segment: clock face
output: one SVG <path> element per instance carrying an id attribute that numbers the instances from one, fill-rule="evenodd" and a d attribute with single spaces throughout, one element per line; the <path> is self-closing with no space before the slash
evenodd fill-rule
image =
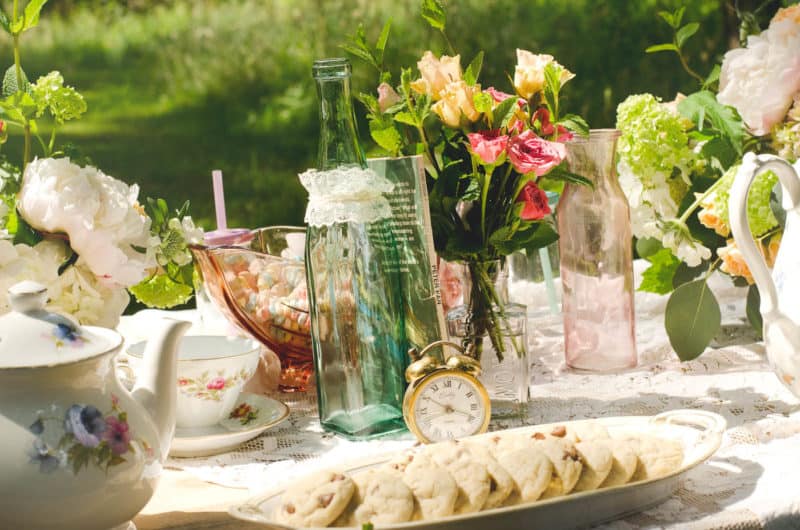
<path id="1" fill-rule="evenodd" d="M 481 432 L 486 428 L 488 411 L 485 402 L 485 390 L 481 388 L 468 376 L 445 373 L 435 375 L 422 383 L 413 405 L 412 411 L 417 428 L 424 437 L 433 442 L 459 438 Z"/>

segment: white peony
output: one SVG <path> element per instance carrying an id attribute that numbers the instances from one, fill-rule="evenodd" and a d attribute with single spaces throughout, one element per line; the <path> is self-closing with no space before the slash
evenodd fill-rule
<path id="1" fill-rule="evenodd" d="M 52 311 L 70 315 L 85 325 L 92 325 L 115 328 L 119 322 L 120 317 L 130 301 L 130 297 L 127 291 L 121 287 L 110 287 L 99 281 L 86 265 L 82 257 L 75 264 L 71 266 L 54 282 L 48 286 L 49 300 L 48 306 Z"/>
<path id="2" fill-rule="evenodd" d="M 11 310 L 7 296 L 8 288 L 21 281 L 30 279 L 48 287 L 48 310 L 69 316 L 84 325 L 96 325 L 113 328 L 117 325 L 120 316 L 129 303 L 129 295 L 124 288 L 111 288 L 101 284 L 86 266 L 81 258 L 59 276 L 58 270 L 69 254 L 66 244 L 60 241 L 45 240 L 32 247 L 24 244 L 13 245 L 10 241 L 0 239 L 0 314 L 4 314 Z"/>
<path id="3" fill-rule="evenodd" d="M 26 221 L 36 229 L 52 233 L 66 233 L 72 248 L 82 259 L 88 269 L 110 287 L 127 287 L 137 284 L 146 277 L 146 269 L 154 265 L 152 254 L 138 252 L 134 247 L 149 248 L 151 222 L 137 203 L 138 185 L 130 186 L 105 174 L 93 167 L 81 167 L 70 162 L 69 158 L 49 159 L 34 160 L 27 166 L 18 199 L 18 209 Z"/>
<path id="4" fill-rule="evenodd" d="M 725 54 L 720 75 L 720 88 L 717 98 L 720 103 L 733 106 L 753 133 L 760 136 L 769 133 L 772 127 L 782 121 L 793 102 L 793 98 L 800 90 L 800 17 L 783 15 L 779 12 L 768 28 L 758 36 L 748 36 L 747 47 L 729 51 Z"/>

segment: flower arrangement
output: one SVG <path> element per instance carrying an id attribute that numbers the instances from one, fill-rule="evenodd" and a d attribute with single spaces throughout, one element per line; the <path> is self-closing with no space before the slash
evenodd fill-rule
<path id="1" fill-rule="evenodd" d="M 649 47 L 647 52 L 676 52 L 688 73 L 700 83 L 699 91 L 667 103 L 649 94 L 632 95 L 618 106 L 618 127 L 623 133 L 618 149 L 620 182 L 630 202 L 634 235 L 638 238 L 637 251 L 651 263 L 638 289 L 662 294 L 671 293 L 666 310 L 665 325 L 673 347 L 683 361 L 700 355 L 721 327 L 719 304 L 707 285 L 708 276 L 716 269 L 729 275 L 736 285 L 749 285 L 747 315 L 757 332 L 761 332 L 757 289 L 731 234 L 728 222 L 728 195 L 744 152 L 774 152 L 794 163 L 800 156 L 800 4 L 778 10 L 767 30 L 747 37 L 741 48 L 730 50 L 706 79 L 692 70 L 683 54 L 684 43 L 700 29 L 697 23 L 683 24 L 683 7 L 674 13 L 660 12 L 660 16 L 674 29 L 674 41 Z M 776 195 L 777 176 L 769 172 L 755 180 L 746 206 L 753 236 L 759 241 L 768 264 L 773 263 L 780 242 L 783 218 Z M 742 14 L 742 20 L 753 21 L 755 17 Z"/>
<path id="2" fill-rule="evenodd" d="M 480 358 L 482 337 L 488 334 L 500 360 L 505 352 L 500 330 L 503 317 L 503 302 L 492 283 L 497 261 L 518 250 L 544 247 L 557 239 L 544 189 L 568 182 L 587 183 L 585 179 L 567 171 L 565 142 L 575 133 L 588 135 L 588 127 L 581 117 L 563 112 L 559 102 L 562 89 L 575 75 L 549 55 L 518 49 L 511 94 L 492 87 L 483 88 L 478 81 L 483 61 L 483 51 L 463 70 L 460 55 L 455 52 L 446 33 L 446 14 L 439 0 L 422 1 L 422 17 L 443 35 L 452 55 L 438 56 L 427 50 L 417 63 L 418 77 L 411 68 L 402 68 L 397 86 L 392 84 L 393 75 L 384 68 L 383 56 L 391 25 L 385 25 L 374 47 L 367 43 L 363 26 L 343 48 L 378 70 L 377 96 L 361 93 L 358 98 L 366 105 L 371 137 L 388 155 L 424 154 L 429 187 L 429 198 L 435 248 L 441 259 L 466 263 L 472 281 L 467 320 L 468 351 Z"/>
<path id="3" fill-rule="evenodd" d="M 75 149 L 67 145 L 59 149 L 56 142 L 58 128 L 68 121 L 78 119 L 88 110 L 83 96 L 72 87 L 65 85 L 61 73 L 53 71 L 30 83 L 22 67 L 20 45 L 21 37 L 36 26 L 45 0 L 32 0 L 21 10 L 15 0 L 10 16 L 0 9 L 0 25 L 12 38 L 14 62 L 4 74 L 0 104 L 0 143 L 6 143 L 10 127 L 21 130 L 24 142 L 21 167 L 16 167 L 3 156 L 0 176 L 0 314 L 9 310 L 6 294 L 8 287 L 24 279 L 35 280 L 48 287 L 50 309 L 72 316 L 81 323 L 114 327 L 129 302 L 128 290 L 147 306 L 168 307 L 188 301 L 193 292 L 191 255 L 186 244 L 202 240 L 202 232 L 194 227 L 186 205 L 172 214 L 163 200 L 148 199 L 144 207 L 138 201 L 139 189 L 105 174 L 97 168 L 75 164 Z M 42 158 L 31 159 L 38 148 Z M 49 138 L 41 136 L 49 126 Z"/>

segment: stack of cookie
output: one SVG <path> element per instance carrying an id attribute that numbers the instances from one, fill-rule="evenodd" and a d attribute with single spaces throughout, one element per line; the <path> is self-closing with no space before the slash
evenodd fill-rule
<path id="1" fill-rule="evenodd" d="M 296 483 L 285 491 L 276 514 L 277 521 L 296 527 L 360 527 L 363 523 L 387 524 L 418 520 L 437 520 L 451 515 L 468 513 L 618 485 L 664 476 L 679 468 L 684 460 L 680 442 L 637 433 L 610 435 L 606 428 L 596 422 L 580 422 L 543 431 L 512 432 L 429 445 L 403 453 L 383 465 L 351 474 L 334 471 L 318 473 Z"/>

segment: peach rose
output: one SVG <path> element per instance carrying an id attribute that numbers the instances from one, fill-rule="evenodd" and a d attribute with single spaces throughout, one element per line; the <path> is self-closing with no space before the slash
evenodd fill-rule
<path id="1" fill-rule="evenodd" d="M 417 64 L 422 77 L 411 83 L 411 88 L 421 94 L 429 94 L 435 102 L 442 99 L 450 83 L 457 82 L 462 80 L 462 73 L 460 63 L 460 55 L 450 56 L 443 55 L 439 60 L 430 51 L 426 51 L 421 59 Z"/>
<path id="2" fill-rule="evenodd" d="M 441 99 L 432 106 L 431 110 L 439 116 L 443 123 L 449 127 L 456 128 L 460 126 L 463 117 L 470 122 L 475 122 L 480 118 L 481 114 L 475 108 L 473 100 L 474 95 L 481 91 L 480 85 L 469 86 L 463 80 L 449 83 L 443 92 Z"/>
<path id="3" fill-rule="evenodd" d="M 560 81 L 562 86 L 575 75 L 555 61 L 553 56 L 546 54 L 534 54 L 526 50 L 517 49 L 517 64 L 515 70 L 514 81 L 514 85 L 519 95 L 526 99 L 530 99 L 535 94 L 543 90 L 545 82 L 544 71 L 546 66 L 552 63 L 562 68 Z"/>

